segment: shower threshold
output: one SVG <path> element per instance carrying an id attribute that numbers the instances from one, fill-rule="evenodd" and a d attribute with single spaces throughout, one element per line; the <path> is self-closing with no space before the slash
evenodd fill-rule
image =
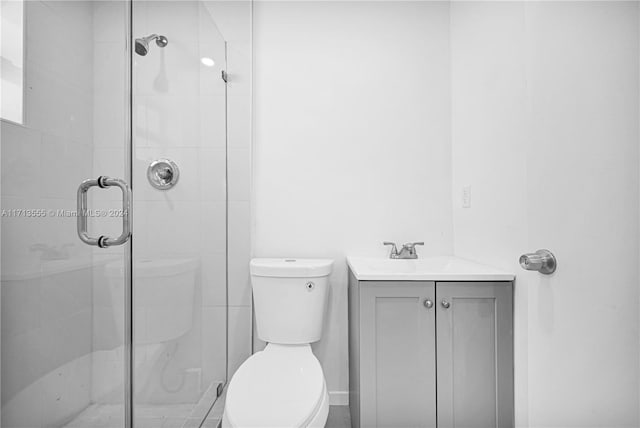
<path id="1" fill-rule="evenodd" d="M 197 403 L 187 404 L 138 404 L 135 408 L 135 428 L 199 428 L 214 404 L 217 396 L 217 387 L 223 383 L 213 382 Z M 95 403 L 88 406 L 73 419 L 62 427 L 67 428 L 122 428 L 124 424 L 123 419 L 124 409 L 122 404 L 103 404 Z"/>

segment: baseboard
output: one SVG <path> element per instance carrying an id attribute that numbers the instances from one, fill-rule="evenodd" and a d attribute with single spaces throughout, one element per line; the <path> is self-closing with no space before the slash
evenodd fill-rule
<path id="1" fill-rule="evenodd" d="M 329 401 L 330 405 L 343 406 L 347 406 L 349 403 L 349 392 L 347 391 L 329 391 Z"/>

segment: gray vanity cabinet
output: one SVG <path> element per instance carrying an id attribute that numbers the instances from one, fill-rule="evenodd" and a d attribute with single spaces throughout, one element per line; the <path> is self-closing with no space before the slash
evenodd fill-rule
<path id="1" fill-rule="evenodd" d="M 401 283 L 376 281 L 360 288 L 360 363 L 360 427 L 436 427 L 436 394 L 435 311 L 426 309 L 423 302 L 435 300 L 435 282 L 423 282 Z"/>
<path id="2" fill-rule="evenodd" d="M 349 333 L 350 405 L 353 428 L 368 427 L 508 428 L 513 427 L 513 342 L 512 319 L 512 282 L 439 282 L 417 281 L 359 281 L 349 272 Z"/>
<path id="3" fill-rule="evenodd" d="M 514 426 L 513 377 L 513 311 L 511 282 L 438 282 L 436 288 L 437 360 L 438 428 L 486 428 L 490 427 L 507 428 Z"/>

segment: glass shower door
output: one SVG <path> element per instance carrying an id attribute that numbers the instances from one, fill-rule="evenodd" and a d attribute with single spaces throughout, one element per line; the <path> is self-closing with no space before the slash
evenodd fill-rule
<path id="1" fill-rule="evenodd" d="M 1 155 L 2 263 L 1 268 L 2 390 L 2 427 L 125 427 L 125 405 L 130 384 L 125 375 L 130 351 L 126 338 L 130 327 L 126 298 L 130 285 L 131 241 L 103 248 L 83 243 L 78 236 L 77 188 L 84 180 L 107 176 L 130 183 L 130 91 L 129 40 L 130 4 L 123 1 L 2 1 L 2 86 Z M 117 186 L 93 186 L 87 191 L 86 229 L 89 237 L 119 237 L 123 230 L 123 195 Z M 102 181 L 102 185 L 118 182 Z"/>
<path id="2" fill-rule="evenodd" d="M 133 159 L 134 219 L 135 238 L 133 252 L 135 347 L 134 359 L 135 385 L 134 418 L 136 426 L 198 426 L 206 416 L 226 381 L 227 260 L 226 209 L 226 86 L 221 74 L 225 67 L 225 44 L 205 1 L 136 1 L 133 5 L 133 36 L 137 41 L 133 62 L 134 155 Z"/>

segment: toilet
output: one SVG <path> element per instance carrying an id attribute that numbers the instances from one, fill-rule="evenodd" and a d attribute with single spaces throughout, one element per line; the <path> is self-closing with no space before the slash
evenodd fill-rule
<path id="1" fill-rule="evenodd" d="M 329 399 L 322 367 L 312 352 L 310 344 L 320 340 L 328 292 L 328 277 L 331 272 L 333 261 L 326 259 L 252 259 L 250 266 L 258 338 L 267 342 L 266 348 L 248 358 L 238 369 L 231 380 L 228 387 L 222 425 L 225 428 L 271 427 L 275 428 L 324 427 L 329 412 Z"/>

